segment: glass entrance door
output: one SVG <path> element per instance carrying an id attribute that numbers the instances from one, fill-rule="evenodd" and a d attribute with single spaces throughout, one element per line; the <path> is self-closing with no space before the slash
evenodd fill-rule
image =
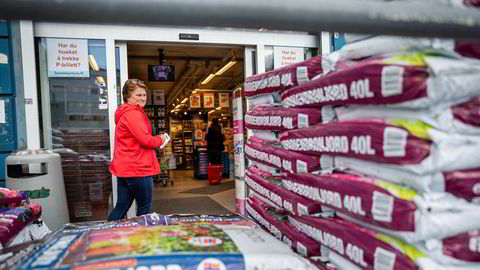
<path id="1" fill-rule="evenodd" d="M 110 148 L 106 49 L 105 40 L 37 38 L 37 44 L 38 66 L 42 106 L 42 123 L 43 147 L 52 149 L 61 155 L 64 178 L 70 218 L 70 222 L 76 222 L 107 219 L 112 190 L 111 175 L 108 170 L 108 163 L 110 159 Z"/>

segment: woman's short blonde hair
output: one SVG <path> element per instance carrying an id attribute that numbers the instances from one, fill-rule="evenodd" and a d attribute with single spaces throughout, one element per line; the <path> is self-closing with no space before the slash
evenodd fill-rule
<path id="1" fill-rule="evenodd" d="M 148 91 L 149 91 L 146 85 L 142 80 L 136 79 L 130 79 L 125 82 L 125 83 L 122 90 L 123 100 L 125 102 L 127 102 L 130 97 L 137 87 L 144 88 L 148 95 Z"/>

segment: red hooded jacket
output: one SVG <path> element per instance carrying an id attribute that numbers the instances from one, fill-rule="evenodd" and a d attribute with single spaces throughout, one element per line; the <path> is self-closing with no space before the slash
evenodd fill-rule
<path id="1" fill-rule="evenodd" d="M 115 139 L 114 154 L 112 162 L 108 170 L 114 175 L 118 177 L 138 177 L 155 175 L 160 173 L 160 166 L 156 157 L 155 148 L 158 148 L 163 142 L 163 136 L 152 136 L 152 127 L 149 122 L 148 118 L 141 107 L 137 105 L 132 105 L 125 103 L 116 109 L 115 118 L 116 125 L 115 134 Z"/>

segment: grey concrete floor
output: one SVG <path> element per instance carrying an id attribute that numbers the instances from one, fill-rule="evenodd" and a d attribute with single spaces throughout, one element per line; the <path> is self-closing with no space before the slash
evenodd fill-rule
<path id="1" fill-rule="evenodd" d="M 153 202 L 160 200 L 164 203 L 166 199 L 173 199 L 172 202 L 178 202 L 178 199 L 185 198 L 197 198 L 203 196 L 209 197 L 211 199 L 233 213 L 235 212 L 235 189 L 231 189 L 213 194 L 205 194 L 205 195 L 182 193 L 181 192 L 192 189 L 209 186 L 208 180 L 198 180 L 194 179 L 192 170 L 170 170 L 170 178 L 174 183 L 173 187 L 170 182 L 166 188 L 161 184 L 154 184 L 153 195 Z M 194 213 L 197 214 L 210 214 L 216 212 L 212 209 L 208 209 L 209 205 L 205 205 L 204 209 L 197 206 L 191 208 L 204 213 Z M 234 180 L 224 178 L 221 183 Z M 189 209 L 181 208 L 185 211 Z"/>

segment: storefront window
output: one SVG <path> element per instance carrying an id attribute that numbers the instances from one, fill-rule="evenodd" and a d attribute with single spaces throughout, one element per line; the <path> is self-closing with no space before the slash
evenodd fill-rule
<path id="1" fill-rule="evenodd" d="M 109 128 L 107 86 L 106 55 L 105 40 L 54 39 L 40 38 L 37 41 L 38 55 L 38 68 L 41 88 L 43 143 L 44 147 L 53 149 L 61 155 L 65 185 L 71 222 L 102 220 L 107 217 L 109 200 L 111 192 L 111 177 L 107 167 L 110 156 Z M 57 61 L 52 66 L 52 61 Z"/>
<path id="2" fill-rule="evenodd" d="M 265 65 L 265 72 L 267 72 L 276 69 L 274 68 L 279 68 L 280 66 L 275 67 L 274 52 L 274 46 L 266 46 L 264 47 Z M 303 59 L 307 60 L 308 59 L 317 55 L 318 48 L 304 48 L 303 51 Z"/>

